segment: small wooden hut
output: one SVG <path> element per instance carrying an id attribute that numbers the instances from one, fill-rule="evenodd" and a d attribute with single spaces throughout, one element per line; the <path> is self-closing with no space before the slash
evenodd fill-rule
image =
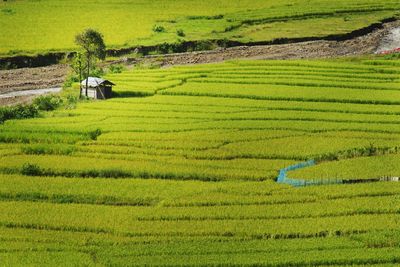
<path id="1" fill-rule="evenodd" d="M 90 77 L 87 79 L 88 81 L 88 96 L 89 98 L 100 99 L 104 99 L 111 98 L 112 96 L 112 88 L 115 84 L 107 80 L 95 77 Z M 81 82 L 81 95 L 85 95 L 86 91 L 86 79 Z"/>

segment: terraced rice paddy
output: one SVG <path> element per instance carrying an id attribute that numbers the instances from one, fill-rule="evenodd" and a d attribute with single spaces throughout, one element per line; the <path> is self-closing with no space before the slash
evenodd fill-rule
<path id="1" fill-rule="evenodd" d="M 168 0 L 145 1 L 141 0 L 121 0 L 117 2 L 109 0 L 92 1 L 88 0 L 74 1 L 54 0 L 25 0 L 21 1 L 0 1 L 0 55 L 11 55 L 31 53 L 36 54 L 51 51 L 68 51 L 78 49 L 73 42 L 76 34 L 89 26 L 103 33 L 108 46 L 113 48 L 139 46 L 159 45 L 165 43 L 173 44 L 188 41 L 230 40 L 244 43 L 267 42 L 284 38 L 318 38 L 346 34 L 386 19 L 399 16 L 400 3 L 396 0 L 338 0 L 334 1 L 324 0 L 278 0 L 216 0 L 212 1 Z"/>
<path id="2" fill-rule="evenodd" d="M 275 182 L 280 169 L 309 159 L 318 159 L 317 166 L 288 173 L 291 178 L 311 179 L 354 178 L 360 179 L 399 176 L 400 114 L 400 64 L 396 61 L 376 58 L 321 61 L 235 61 L 219 64 L 128 71 L 120 74 L 109 74 L 107 78 L 117 84 L 115 91 L 120 96 L 109 100 L 80 103 L 76 109 L 55 111 L 34 119 L 7 121 L 0 128 L 0 262 L 5 265 L 89 265 L 202 265 L 321 266 L 365 265 L 396 266 L 400 263 L 400 184 L 388 182 L 303 187 L 297 188 Z"/>

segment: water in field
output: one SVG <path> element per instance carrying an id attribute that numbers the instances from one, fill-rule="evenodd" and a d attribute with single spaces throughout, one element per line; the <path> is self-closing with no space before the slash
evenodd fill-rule
<path id="1" fill-rule="evenodd" d="M 383 38 L 379 47 L 377 51 L 377 53 L 380 53 L 384 51 L 396 49 L 394 48 L 400 48 L 400 27 L 399 27 L 391 30 L 389 34 Z"/>
<path id="2" fill-rule="evenodd" d="M 3 94 L 0 94 L 0 99 L 3 98 L 8 98 L 22 96 L 27 96 L 40 95 L 52 93 L 57 93 L 61 91 L 63 89 L 61 88 L 48 88 L 46 89 L 42 89 L 26 90 L 16 91 Z"/>

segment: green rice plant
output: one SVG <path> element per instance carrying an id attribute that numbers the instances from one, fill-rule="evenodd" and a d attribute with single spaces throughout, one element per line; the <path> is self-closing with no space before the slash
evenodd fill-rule
<path id="1" fill-rule="evenodd" d="M 290 178 L 317 180 L 375 179 L 398 176 L 400 106 L 397 102 L 399 65 L 393 62 L 378 58 L 293 61 L 233 61 L 224 63 L 157 69 L 145 69 L 108 74 L 108 79 L 117 82 L 119 96 L 108 100 L 76 103 L 76 109 L 60 109 L 43 113 L 41 117 L 22 120 L 9 120 L 0 126 L 0 261 L 10 265 L 126 265 L 127 261 L 140 265 L 233 265 L 288 266 L 326 266 L 361 265 L 394 266 L 398 263 L 400 186 L 396 183 L 385 182 L 312 186 L 296 188 L 274 182 L 280 170 L 307 159 L 324 159 L 315 166 L 287 173 Z M 334 5 L 326 2 L 325 12 L 319 13 L 316 5 L 308 3 L 295 19 L 292 13 L 297 4 L 283 8 L 271 8 L 260 12 L 256 10 L 240 12 L 242 18 L 225 15 L 221 18 L 203 17 L 189 20 L 194 23 L 208 22 L 206 28 L 220 21 L 222 30 L 232 24 L 245 22 L 243 26 L 258 27 L 275 20 L 336 17 L 366 15 L 372 9 L 386 12 L 398 4 L 390 0 L 383 5 L 369 1 L 358 3 L 340 1 Z M 166 27 L 166 32 L 157 36 L 177 35 L 170 22 L 156 22 Z M 151 97 L 129 97 L 137 94 L 151 94 Z M 191 32 L 184 29 L 189 39 Z M 175 24 L 186 23 L 177 19 Z"/>
<path id="2" fill-rule="evenodd" d="M 292 218 L 271 220 L 267 219 L 254 220 L 250 219 L 214 220 L 209 219 L 192 221 L 138 221 L 130 215 L 137 207 L 118 207 L 77 204 L 60 205 L 48 203 L 18 202 L 0 202 L 0 207 L 3 222 L 12 222 L 16 225 L 30 225 L 34 229 L 60 229 L 79 232 L 116 233 L 128 235 L 147 236 L 199 236 L 203 235 L 228 236 L 249 237 L 259 235 L 277 239 L 280 238 L 303 237 L 334 236 L 338 233 L 347 233 L 377 230 L 397 230 L 398 214 L 368 214 L 345 216 L 309 218 Z M 87 221 L 87 214 L 91 214 L 91 219 Z M 73 211 L 74 217 L 69 216 Z M 312 223 L 312 228 L 308 227 Z"/>
<path id="3" fill-rule="evenodd" d="M 68 250 L 69 255 L 79 255 L 78 251 L 84 250 L 97 258 L 97 262 L 104 263 L 123 264 L 120 257 L 138 260 L 144 264 L 156 263 L 162 256 L 164 261 L 177 264 L 184 260 L 192 262 L 221 264 L 225 262 L 233 262 L 231 253 L 235 255 L 235 261 L 246 263 L 250 257 L 253 263 L 266 264 L 277 266 L 281 263 L 303 266 L 308 264 L 329 263 L 355 264 L 370 261 L 390 262 L 393 258 L 393 254 L 398 252 L 394 249 L 367 248 L 362 239 L 368 236 L 368 234 L 354 234 L 349 238 L 336 237 L 310 238 L 301 240 L 291 239 L 269 240 L 242 240 L 231 237 L 222 237 L 218 239 L 211 237 L 200 237 L 196 242 L 189 238 L 181 237 L 160 237 L 156 240 L 149 237 L 126 237 L 88 233 L 78 233 L 42 230 L 37 232 L 25 229 L 14 229 L 1 228 L 0 233 L 4 245 L 3 249 L 9 260 L 15 263 L 36 259 L 40 256 L 43 262 L 52 262 L 60 254 L 48 252 L 55 249 L 62 250 Z M 396 231 L 382 231 L 370 233 L 382 237 L 382 241 L 388 240 L 385 236 L 389 234 L 395 236 Z M 215 251 L 220 251 L 220 257 L 215 258 Z M 361 249 L 368 250 L 368 256 L 362 253 Z M 63 244 L 48 243 L 49 239 Z M 17 259 L 22 252 L 25 259 Z M 305 258 L 310 255 L 314 256 L 306 262 Z M 293 255 L 292 251 L 298 251 L 300 254 Z M 33 245 L 37 249 L 34 251 L 30 250 Z M 350 250 L 360 252 L 351 254 Z M 197 255 L 193 259 L 188 255 Z M 13 253 L 17 248 L 20 253 Z M 103 250 L 97 248 L 101 246 Z M 326 258 L 327 253 L 330 257 Z M 387 262 L 386 266 L 390 266 Z"/>
<path id="4" fill-rule="evenodd" d="M 317 179 L 337 179 L 335 178 L 344 179 L 371 179 L 375 178 L 378 179 L 386 177 L 399 177 L 399 166 L 398 162 L 400 158 L 399 155 L 383 155 L 381 156 L 363 157 L 323 163 L 315 166 L 290 173 L 290 177 L 295 177 L 301 179 L 311 179 L 318 177 Z M 368 169 L 364 167 L 368 165 Z"/>
<path id="5" fill-rule="evenodd" d="M 311 102 L 329 102 L 369 104 L 393 104 L 398 105 L 400 102 L 395 99 L 399 98 L 400 91 L 396 90 L 384 90 L 354 89 L 351 90 L 339 88 L 331 89 L 319 87 L 318 88 L 299 86 L 299 87 L 287 85 L 263 85 L 253 84 L 246 86 L 246 90 L 242 90 L 243 85 L 237 84 L 211 83 L 198 83 L 193 82 L 180 86 L 162 91 L 161 94 L 174 95 L 203 96 L 220 97 L 243 98 L 266 100 L 310 101 Z M 330 94 L 326 94 L 329 89 Z"/>

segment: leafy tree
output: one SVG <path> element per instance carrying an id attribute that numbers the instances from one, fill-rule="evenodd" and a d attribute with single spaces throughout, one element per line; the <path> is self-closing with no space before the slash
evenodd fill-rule
<path id="1" fill-rule="evenodd" d="M 90 77 L 90 71 L 91 63 L 94 58 L 104 59 L 106 55 L 106 47 L 103 39 L 103 35 L 97 31 L 91 29 L 87 29 L 75 36 L 75 43 L 80 46 L 83 50 L 86 61 L 87 66 L 86 67 L 87 73 L 86 77 Z M 88 79 L 86 79 L 86 86 L 85 95 L 88 96 Z"/>

